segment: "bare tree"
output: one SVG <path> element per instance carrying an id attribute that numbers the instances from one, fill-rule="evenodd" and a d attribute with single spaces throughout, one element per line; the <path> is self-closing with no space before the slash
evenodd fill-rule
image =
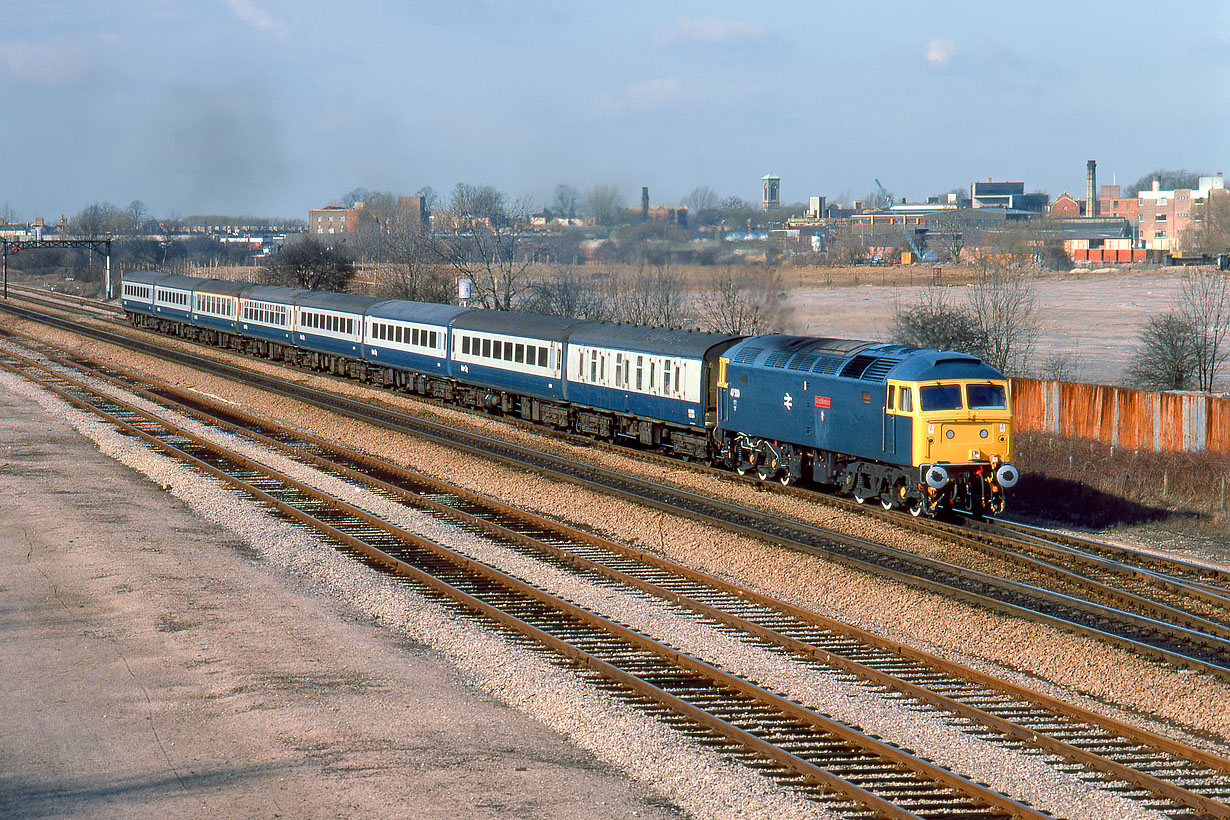
<path id="1" fill-rule="evenodd" d="M 419 189 L 415 195 L 422 197 L 424 202 L 424 206 L 427 211 L 437 210 L 440 206 L 440 201 L 439 196 L 432 186 L 426 185 Z"/>
<path id="2" fill-rule="evenodd" d="M 1198 185 L 1198 181 L 1202 173 L 1190 171 L 1186 169 L 1158 169 L 1147 174 L 1126 188 L 1124 195 L 1128 197 L 1133 197 L 1142 190 L 1149 190 L 1152 186 L 1153 181 L 1158 180 L 1160 190 L 1195 189 Z"/>
<path id="3" fill-rule="evenodd" d="M 596 321 L 607 321 L 615 319 L 616 305 L 611 291 L 594 283 L 594 277 L 574 265 L 554 265 L 542 280 L 534 284 L 531 298 L 525 306 L 528 311 Z"/>
<path id="4" fill-rule="evenodd" d="M 69 221 L 69 231 L 74 235 L 91 239 L 102 237 L 109 233 L 120 233 L 123 212 L 112 203 L 108 202 L 95 202 L 86 207 Z"/>
<path id="5" fill-rule="evenodd" d="M 528 272 L 546 249 L 536 240 L 531 242 L 524 230 L 530 210 L 528 201 L 520 200 L 509 206 L 503 192 L 490 186 L 475 186 L 459 183 L 454 190 L 451 208 L 443 226 L 437 226 L 437 241 L 431 244 L 439 259 L 472 281 L 476 302 L 487 308 L 509 310 L 515 308 L 530 284 Z"/>
<path id="6" fill-rule="evenodd" d="M 618 221 L 619 213 L 626 206 L 626 201 L 618 189 L 613 186 L 597 185 L 588 190 L 583 197 L 583 203 L 584 213 L 592 218 L 597 225 L 613 225 Z"/>
<path id="7" fill-rule="evenodd" d="M 833 229 L 829 235 L 826 245 L 828 262 L 833 265 L 860 265 L 867 261 L 869 253 L 867 242 L 864 236 L 854 230 L 847 224 Z"/>
<path id="8" fill-rule="evenodd" d="M 129 205 L 127 209 L 126 215 L 129 222 L 129 231 L 132 233 L 141 233 L 144 225 L 149 218 L 149 212 L 144 202 L 138 199 L 134 199 Z"/>
<path id="9" fill-rule="evenodd" d="M 1176 313 L 1169 313 L 1152 317 L 1140 334 L 1140 345 L 1128 370 L 1128 374 L 1131 384 L 1144 389 L 1155 390 L 1181 390 L 1189 388 L 1198 368 L 1193 327 L 1187 319 Z"/>
<path id="10" fill-rule="evenodd" d="M 955 264 L 961 262 L 961 253 L 966 244 L 967 219 L 960 209 L 955 209 L 941 212 L 927 219 L 928 232 L 927 237 L 927 245 L 935 251 L 939 260 Z"/>
<path id="11" fill-rule="evenodd" d="M 721 200 L 718 194 L 707 186 L 700 186 L 693 189 L 688 195 L 684 197 L 681 204 L 688 208 L 690 212 L 698 214 L 702 211 L 714 209 L 718 207 Z"/>
<path id="12" fill-rule="evenodd" d="M 1230 346 L 1226 345 L 1227 335 L 1230 330 L 1230 275 L 1208 266 L 1197 266 L 1187 273 L 1180 294 L 1177 314 L 1190 325 L 1192 330 L 1198 390 L 1211 391 L 1218 371 L 1230 353 Z"/>
<path id="13" fill-rule="evenodd" d="M 556 186 L 554 194 L 554 199 L 550 209 L 555 216 L 570 219 L 577 217 L 580 211 L 580 195 L 575 189 L 567 185 L 561 184 Z"/>
<path id="14" fill-rule="evenodd" d="M 969 291 L 970 308 L 985 345 L 984 360 L 1009 376 L 1025 374 L 1039 332 L 1040 320 L 1033 274 L 1029 265 L 1018 256 L 1004 255 L 997 257 L 983 257 L 977 266 L 976 277 Z"/>
<path id="15" fill-rule="evenodd" d="M 1230 252 L 1230 195 L 1216 195 L 1210 192 L 1205 204 L 1193 207 L 1193 217 L 1199 222 L 1195 234 L 1195 247 L 1202 253 L 1212 256 Z"/>
<path id="16" fill-rule="evenodd" d="M 455 278 L 452 268 L 442 262 L 433 237 L 427 227 L 425 215 L 418 197 L 403 197 L 384 192 L 362 191 L 364 206 L 358 212 L 356 233 L 348 243 L 364 262 L 374 266 L 375 292 L 380 295 L 409 300 L 448 303 L 455 293 Z"/>
<path id="17" fill-rule="evenodd" d="M 687 301 L 685 284 L 682 277 L 675 271 L 668 260 L 655 264 L 642 260 L 630 281 L 618 281 L 618 288 L 611 300 L 613 307 L 613 318 L 619 321 L 649 326 L 675 327 L 684 324 L 687 319 Z"/>
<path id="18" fill-rule="evenodd" d="M 933 286 L 923 289 L 915 302 L 899 310 L 895 317 L 891 337 L 893 342 L 926 348 L 934 348 L 959 351 L 985 358 L 987 346 L 983 328 L 969 307 L 952 304 L 949 288 Z"/>
<path id="19" fill-rule="evenodd" d="M 327 246 L 315 237 L 309 235 L 293 243 L 286 245 L 281 251 L 268 258 L 264 266 L 266 283 L 315 290 L 324 290 L 344 292 L 355 275 L 356 269 L 348 254 L 342 248 Z"/>
<path id="20" fill-rule="evenodd" d="M 781 332 L 786 324 L 787 316 L 780 271 L 775 267 L 739 267 L 727 266 L 713 271 L 695 298 L 700 329 L 712 332 L 747 335 L 763 333 Z"/>

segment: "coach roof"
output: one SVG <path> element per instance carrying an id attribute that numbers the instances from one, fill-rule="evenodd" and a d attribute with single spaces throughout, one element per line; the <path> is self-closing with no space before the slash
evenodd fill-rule
<path id="1" fill-rule="evenodd" d="M 514 335 L 547 340 L 565 340 L 568 330 L 581 323 L 581 320 L 556 316 L 496 310 L 477 309 L 457 316 L 452 323 L 453 331 L 466 330 Z"/>
<path id="2" fill-rule="evenodd" d="M 194 290 L 200 292 L 209 294 L 236 297 L 252 286 L 246 282 L 215 279 L 206 279 L 198 282 Z"/>
<path id="3" fill-rule="evenodd" d="M 471 310 L 470 308 L 451 305 L 400 300 L 385 300 L 372 305 L 367 312 L 368 317 L 411 322 L 420 322 L 445 326 L 456 317 Z"/>
<path id="4" fill-rule="evenodd" d="M 171 288 L 188 291 L 194 290 L 203 280 L 197 277 L 191 277 L 174 274 L 167 274 L 161 279 L 154 282 L 158 287 Z"/>
<path id="5" fill-rule="evenodd" d="M 295 306 L 320 309 L 362 315 L 372 306 L 383 300 L 368 296 L 353 294 L 344 294 L 321 291 L 304 291 L 294 298 Z"/>
<path id="6" fill-rule="evenodd" d="M 249 285 L 242 293 L 244 298 L 261 301 L 289 305 L 293 304 L 296 297 L 301 294 L 308 292 L 304 289 L 288 288 L 279 286 L 261 285 Z"/>
<path id="7" fill-rule="evenodd" d="M 170 276 L 162 271 L 154 270 L 133 270 L 123 272 L 122 277 L 123 281 L 142 284 L 154 284 Z"/>
<path id="8" fill-rule="evenodd" d="M 715 345 L 738 340 L 741 336 L 735 335 L 603 322 L 599 323 L 587 323 L 574 331 L 569 338 L 570 345 L 582 345 L 634 351 L 657 355 L 667 355 L 700 358 Z"/>

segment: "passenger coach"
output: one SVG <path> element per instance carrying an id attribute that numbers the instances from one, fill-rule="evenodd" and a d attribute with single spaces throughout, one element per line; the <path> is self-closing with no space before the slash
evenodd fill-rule
<path id="1" fill-rule="evenodd" d="M 228 345 L 230 337 L 238 333 L 239 302 L 241 293 L 251 286 L 247 283 L 214 279 L 199 281 L 193 290 L 192 311 L 191 321 L 198 327 L 208 330 L 200 336 L 201 341 L 216 344 Z M 208 335 L 208 331 L 213 331 L 213 336 Z"/>
<path id="2" fill-rule="evenodd" d="M 718 355 L 741 337 L 729 335 L 605 323 L 586 323 L 573 330 L 568 341 L 568 397 L 574 405 L 615 412 L 601 413 L 578 408 L 577 429 L 605 439 L 616 435 L 634 439 L 645 446 L 664 446 L 680 455 L 705 459 L 709 451 L 709 432 L 716 422 L 716 365 Z"/>
<path id="3" fill-rule="evenodd" d="M 121 290 L 121 305 L 127 311 L 138 314 L 153 315 L 154 286 L 169 275 L 159 271 L 129 271 L 124 273 Z"/>
<path id="4" fill-rule="evenodd" d="M 309 292 L 305 290 L 273 286 L 249 285 L 241 293 L 239 301 L 239 330 L 246 337 L 257 340 L 257 354 L 269 355 L 269 345 L 289 346 L 294 344 L 294 303 L 296 298 Z"/>
<path id="5" fill-rule="evenodd" d="M 563 376 L 565 345 L 569 331 L 580 323 L 577 319 L 494 310 L 473 310 L 456 315 L 451 322 L 451 349 L 452 375 L 460 384 L 464 403 L 512 412 L 517 409 L 518 396 L 528 397 L 520 403 L 520 416 L 560 426 L 567 426 L 567 411 L 551 407 L 547 403 L 564 402 L 568 397 Z"/>
<path id="6" fill-rule="evenodd" d="M 413 389 L 417 392 L 444 395 L 447 387 L 440 380 L 450 376 L 449 357 L 450 323 L 459 316 L 472 310 L 465 307 L 397 300 L 384 300 L 372 305 L 366 312 L 365 355 L 373 381 L 383 386 Z M 411 383 L 416 377 L 420 383 Z"/>

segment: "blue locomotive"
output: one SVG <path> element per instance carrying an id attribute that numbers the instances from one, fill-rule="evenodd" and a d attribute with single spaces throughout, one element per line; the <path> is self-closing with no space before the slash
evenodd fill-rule
<path id="1" fill-rule="evenodd" d="M 516 312 L 496 311 L 135 271 L 124 274 L 121 302 L 132 324 L 268 358 L 528 420 L 606 440 L 623 440 L 692 460 L 708 461 L 789 485 L 804 479 L 917 515 L 956 510 L 979 514 L 999 512 L 1019 475 L 1011 463 L 1012 426 L 1007 378 L 981 360 L 961 353 L 848 340 L 779 335 L 741 336 L 595 322 Z"/>

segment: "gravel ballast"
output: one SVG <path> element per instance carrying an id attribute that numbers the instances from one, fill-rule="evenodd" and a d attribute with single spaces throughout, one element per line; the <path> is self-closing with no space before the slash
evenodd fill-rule
<path id="1" fill-rule="evenodd" d="M 444 475 L 502 500 L 597 529 L 612 537 L 685 563 L 752 583 L 769 592 L 900 641 L 999 674 L 1161 732 L 1161 722 L 1139 716 L 1150 713 L 1204 735 L 1203 742 L 1215 748 L 1227 734 L 1226 685 L 1200 676 L 1185 675 L 1101 644 L 999 616 L 746 539 L 717 534 L 699 525 L 482 462 L 383 431 L 373 431 L 282 400 L 257 402 L 252 390 L 213 381 L 206 390 L 257 412 L 275 413 L 296 425 L 429 473 Z M 713 784 L 740 780 L 742 771 L 707 755 L 681 779 L 704 785 L 705 798 L 689 798 L 687 784 L 670 782 L 658 760 L 641 765 L 607 748 L 601 732 L 577 725 L 576 708 L 562 707 L 556 719 L 533 711 L 544 697 L 542 690 L 520 691 L 527 683 L 520 664 L 534 662 L 533 652 L 493 677 L 481 672 L 493 652 L 505 658 L 508 647 L 477 653 L 484 660 L 471 669 L 466 654 L 441 637 L 457 629 L 448 616 L 383 600 L 379 582 L 327 580 L 347 573 L 315 553 L 333 555 L 331 549 L 273 532 L 228 507 L 212 512 L 217 500 L 192 499 L 188 488 L 199 480 L 181 477 L 164 484 L 219 522 L 243 520 L 258 536 L 251 546 L 273 565 L 289 569 L 347 599 L 362 612 L 444 652 L 490 693 L 523 709 L 624 770 L 637 775 L 696 816 L 815 816 L 816 806 L 802 803 L 756 777 L 729 793 Z M 1032 759 L 1013 755 L 960 734 L 938 720 L 882 708 L 869 693 L 816 672 L 803 675 L 782 660 L 679 621 L 670 628 L 683 646 L 801 699 L 812 706 L 870 730 L 1065 817 L 1153 817 L 1115 796 L 1099 792 Z M 571 448 L 599 462 L 685 484 L 695 490 L 738 499 L 883 540 L 918 539 L 878 523 L 731 484 L 683 469 L 669 470 L 600 450 Z M 523 558 L 471 544 L 485 560 L 533 575 L 630 623 L 659 624 L 675 616 L 639 599 L 575 587 L 575 580 L 526 567 Z M 625 730 L 650 736 L 664 732 L 633 713 L 615 720 L 610 712 L 628 711 L 583 687 L 567 694 L 602 716 L 602 726 L 619 725 L 610 748 L 626 746 Z M 536 436 L 490 419 L 468 419 L 470 424 L 513 439 Z M 188 385 L 195 377 L 158 362 L 143 368 Z M 548 664 L 540 681 L 553 692 L 569 689 Z M 318 380 L 340 390 L 360 388 L 297 373 L 295 379 Z M 431 624 L 434 617 L 444 620 L 421 635 L 404 622 Z M 440 525 L 413 516 L 403 520 L 416 528 Z M 693 754 L 686 743 L 683 751 L 658 749 L 654 754 Z M 444 418 L 463 415 L 447 410 L 427 410 Z M 479 636 L 465 635 L 464 646 L 482 642 Z"/>

